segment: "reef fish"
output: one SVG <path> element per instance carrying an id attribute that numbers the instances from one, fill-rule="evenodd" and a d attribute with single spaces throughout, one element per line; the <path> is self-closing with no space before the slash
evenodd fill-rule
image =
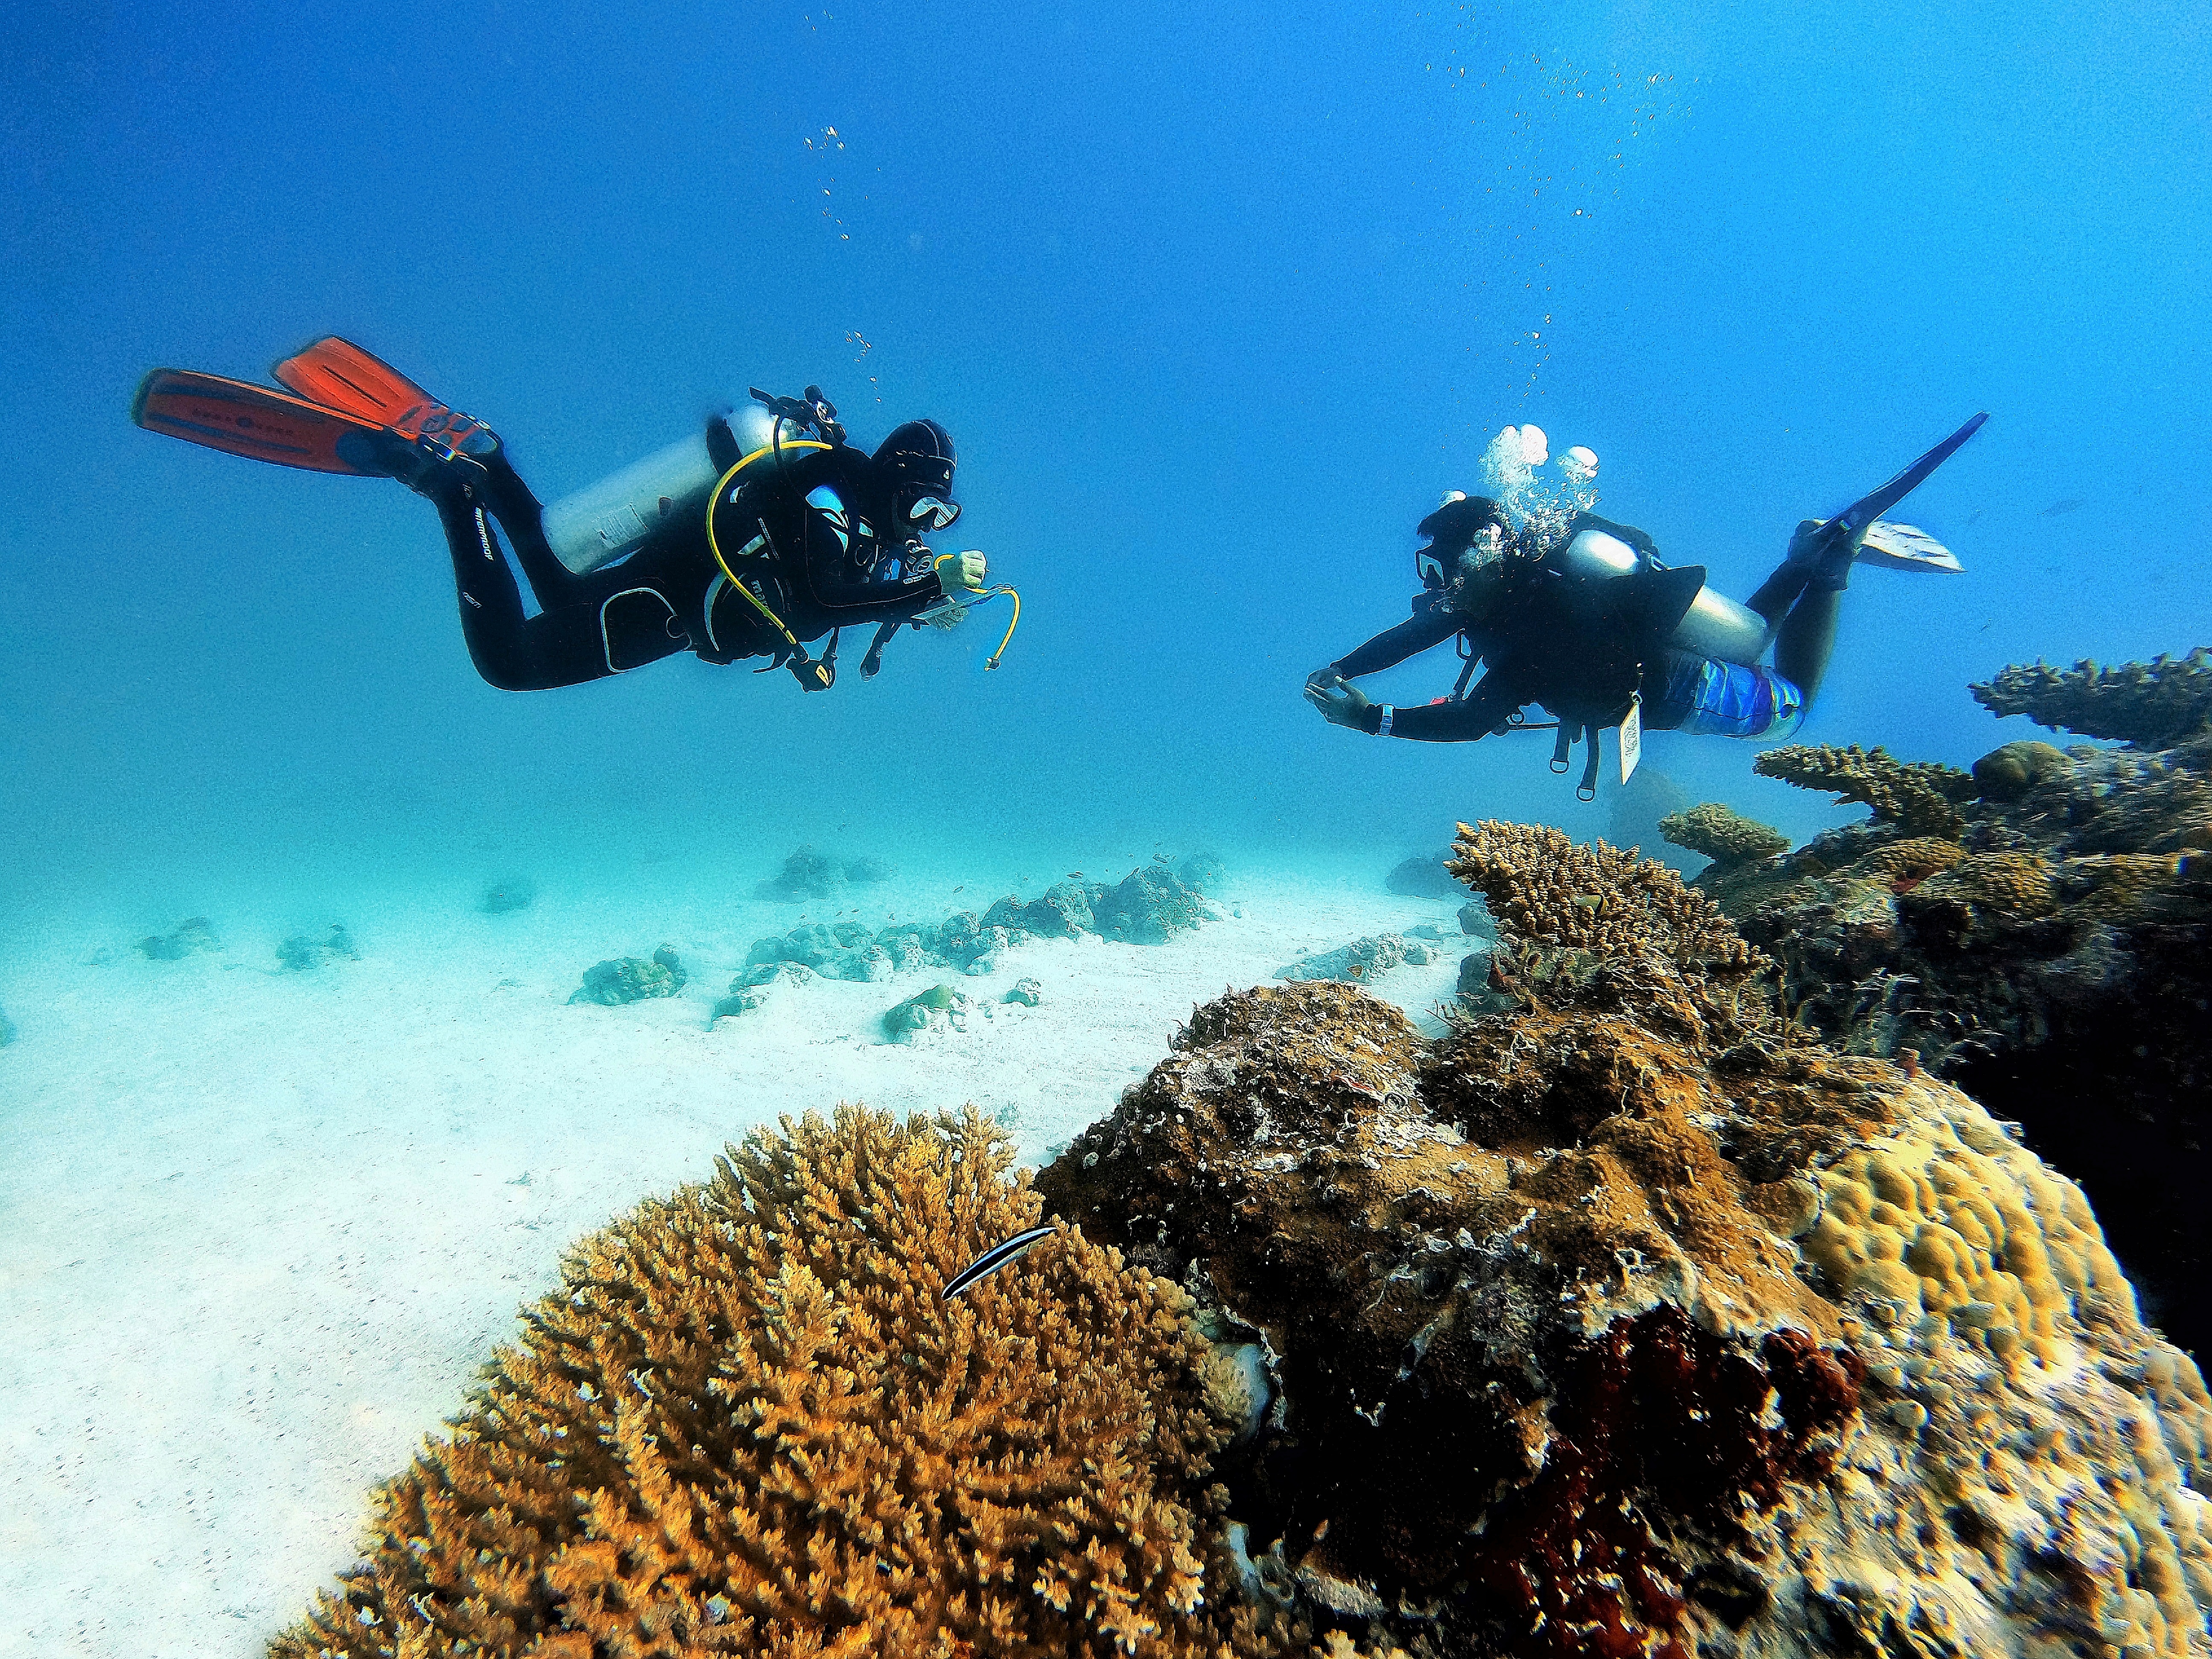
<path id="1" fill-rule="evenodd" d="M 2059 516 L 2075 511 L 2086 504 L 2082 499 L 2069 498 L 2054 502 L 2043 510 L 2042 516 L 2053 517 Z"/>
<path id="2" fill-rule="evenodd" d="M 986 1251 L 961 1271 L 947 1284 L 940 1296 L 947 1302 L 974 1284 L 993 1273 L 1054 1234 L 1056 1229 L 1049 1224 L 1028 1229 Z"/>

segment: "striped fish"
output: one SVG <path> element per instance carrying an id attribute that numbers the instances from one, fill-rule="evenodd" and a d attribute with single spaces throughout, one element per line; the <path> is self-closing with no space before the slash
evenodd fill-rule
<path id="1" fill-rule="evenodd" d="M 1054 1226 L 1043 1224 L 1023 1231 L 986 1251 L 956 1275 L 945 1287 L 941 1298 L 948 1301 L 1054 1235 Z"/>

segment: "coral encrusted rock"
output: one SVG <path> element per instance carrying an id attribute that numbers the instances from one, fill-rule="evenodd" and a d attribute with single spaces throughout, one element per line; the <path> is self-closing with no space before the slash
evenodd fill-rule
<path id="1" fill-rule="evenodd" d="M 1212 1322 L 1262 1343 L 1278 1396 L 1261 1431 L 1221 1465 L 1260 1588 L 1314 1621 L 1434 1659 L 1867 1656 L 2206 1655 L 2212 1549 L 2201 1532 L 2212 1406 L 2193 1364 L 2144 1327 L 2084 1198 L 1964 1095 L 1931 1075 L 1809 1043 L 1780 1018 L 1759 978 L 1765 962 L 1669 871 L 1539 829 L 1464 826 L 1452 867 L 1484 893 L 1503 936 L 1493 955 L 1502 1008 L 1427 1042 L 1400 1012 L 1356 988 L 1313 982 L 1231 994 L 1195 1012 L 1175 1052 L 1037 1177 L 1057 1212 L 1192 1291 Z"/>
<path id="2" fill-rule="evenodd" d="M 1790 849 L 1790 837 L 1763 823 L 1743 817 L 1720 802 L 1706 802 L 1661 819 L 1658 826 L 1666 841 L 1709 859 L 1716 865 L 1731 867 L 1771 859 Z"/>
<path id="3" fill-rule="evenodd" d="M 949 1303 L 942 1289 L 972 1257 L 1038 1220 L 1036 1197 L 1007 1176 L 1010 1145 L 980 1114 L 908 1119 L 843 1107 L 832 1124 L 811 1115 L 732 1147 L 710 1181 L 647 1204 L 573 1249 L 558 1289 L 528 1310 L 520 1343 L 495 1353 L 472 1405 L 375 1498 L 365 1558 L 269 1650 L 275 1659 L 746 1655 L 1219 1658 L 1275 1651 L 1236 1592 L 1239 1571 L 1211 1514 L 1210 1462 L 1231 1426 L 1208 1403 L 1209 1346 L 1186 1316 L 1188 1297 L 1068 1229 Z"/>
<path id="4" fill-rule="evenodd" d="M 2106 669 L 2087 659 L 2064 672 L 2041 663 L 2008 665 L 1989 681 L 1970 687 L 1975 699 L 2000 716 L 2025 714 L 2045 726 L 2154 750 L 2170 747 L 2212 732 L 2212 650 L 2201 646 L 2179 659 L 2161 654 L 2148 663 L 2130 663 Z"/>
<path id="5" fill-rule="evenodd" d="M 627 957 L 603 961 L 585 970 L 580 988 L 567 1000 L 571 1005 L 581 1003 L 613 1006 L 645 1000 L 678 995 L 688 981 L 688 975 L 672 948 L 662 945 L 649 960 Z"/>
<path id="6" fill-rule="evenodd" d="M 1956 838 L 1962 822 L 1956 803 L 1972 799 L 1978 787 L 1971 775 L 1937 763 L 1899 762 L 1880 745 L 1869 750 L 1856 746 L 1822 745 L 1790 745 L 1762 753 L 1753 760 L 1753 771 L 1809 790 L 1834 795 L 1839 800 L 1866 805 L 1878 822 L 1897 826 L 1904 834 Z"/>

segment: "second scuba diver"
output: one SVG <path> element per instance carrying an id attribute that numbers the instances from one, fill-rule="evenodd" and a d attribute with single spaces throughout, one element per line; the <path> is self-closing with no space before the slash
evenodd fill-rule
<path id="1" fill-rule="evenodd" d="M 798 400 L 754 392 L 752 403 L 708 418 L 702 432 L 549 507 L 542 506 L 513 467 L 498 437 L 480 422 L 452 410 L 359 347 L 331 336 L 276 365 L 275 376 L 294 395 L 220 377 L 158 369 L 142 383 L 132 412 L 139 425 L 227 451 L 311 470 L 398 478 L 436 506 L 452 555 L 465 637 L 479 674 L 500 690 L 528 690 L 576 684 L 628 671 L 686 649 L 716 665 L 763 656 L 814 691 L 834 684 L 840 630 L 866 623 L 876 629 L 860 667 L 864 679 L 878 672 L 885 643 L 904 626 L 950 625 L 977 601 L 1012 589 L 986 589 L 982 553 L 933 554 L 921 538 L 955 522 L 953 441 L 929 419 L 902 423 L 871 453 L 848 445 L 833 406 L 812 386 Z M 492 528 L 495 522 L 514 552 L 539 609 L 531 616 Z M 806 647 L 827 635 L 831 643 L 818 658 Z"/>
<path id="2" fill-rule="evenodd" d="M 1454 493 L 1418 527 L 1428 544 L 1416 557 L 1425 586 L 1409 619 L 1308 676 L 1304 696 L 1331 723 L 1370 734 L 1436 742 L 1468 741 L 1523 727 L 1522 709 L 1539 704 L 1558 720 L 1553 769 L 1565 772 L 1571 744 L 1586 733 L 1590 744 L 1578 793 L 1595 794 L 1601 730 L 1618 731 L 1625 781 L 1647 727 L 1771 740 L 1792 732 L 1818 691 L 1832 652 L 1840 601 L 1856 560 L 1911 570 L 1957 572 L 1958 561 L 1923 532 L 1880 518 L 1978 430 L 1986 416 L 1978 415 L 1893 479 L 1829 520 L 1802 522 L 1781 564 L 1744 605 L 1706 588 L 1703 567 L 1668 568 L 1644 532 L 1577 510 L 1548 534 L 1534 526 L 1516 529 L 1496 501 Z M 1351 684 L 1459 635 L 1465 666 L 1451 696 L 1402 708 L 1373 702 Z M 1595 457 L 1570 451 L 1586 479 Z"/>

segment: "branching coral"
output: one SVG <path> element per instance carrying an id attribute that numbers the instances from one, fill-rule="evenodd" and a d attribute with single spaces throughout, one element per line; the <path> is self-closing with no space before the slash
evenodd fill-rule
<path id="1" fill-rule="evenodd" d="M 1941 763 L 1896 761 L 1882 746 L 1867 750 L 1856 746 L 1822 745 L 1791 745 L 1760 754 L 1753 764 L 1758 774 L 1869 806 L 1876 819 L 1897 825 L 1905 835 L 1958 840 L 1965 823 L 1955 804 L 1972 798 L 1978 787 L 1971 775 Z"/>
<path id="2" fill-rule="evenodd" d="M 521 1344 L 496 1355 L 475 1405 L 376 1498 L 368 1559 L 270 1650 L 276 1659 L 478 1655 L 586 1659 L 594 1655 L 1223 1655 L 1265 1651 L 1248 1614 L 1229 1611 L 1235 1567 L 1213 1540 L 1204 1480 L 1227 1430 L 1205 1407 L 1206 1348 L 1182 1294 L 1070 1231 L 948 1305 L 942 1285 L 981 1249 L 1036 1221 L 1038 1200 L 1006 1177 L 1008 1144 L 979 1113 L 911 1121 L 842 1107 L 834 1125 L 811 1115 L 732 1149 L 712 1181 L 648 1204 L 575 1249 L 558 1290 L 529 1310 Z"/>
<path id="3" fill-rule="evenodd" d="M 1685 886 L 1676 872 L 1598 842 L 1593 848 L 1577 844 L 1555 828 L 1490 822 L 1461 826 L 1450 871 L 1484 896 L 1505 943 L 1491 956 L 1492 987 L 1524 1000 L 1596 1006 L 1632 1000 L 1674 1032 L 1764 1020 L 1764 1004 L 1746 1009 L 1747 983 L 1767 960 L 1745 943 L 1710 896 Z"/>
<path id="4" fill-rule="evenodd" d="M 2064 672 L 2042 663 L 2008 665 L 1989 681 L 1971 686 L 1975 699 L 2000 716 L 2025 714 L 2046 727 L 2124 742 L 2143 749 L 2162 749 L 2212 731 L 2212 651 L 2201 646 L 2180 659 L 2161 654 L 2148 664 L 2137 662 L 2106 668 L 2086 659 Z"/>
<path id="5" fill-rule="evenodd" d="M 1742 817 L 1722 803 L 1707 802 L 1660 819 L 1659 827 L 1668 842 L 1703 856 L 1724 867 L 1755 862 L 1773 858 L 1790 849 L 1790 838 L 1767 825 Z"/>

